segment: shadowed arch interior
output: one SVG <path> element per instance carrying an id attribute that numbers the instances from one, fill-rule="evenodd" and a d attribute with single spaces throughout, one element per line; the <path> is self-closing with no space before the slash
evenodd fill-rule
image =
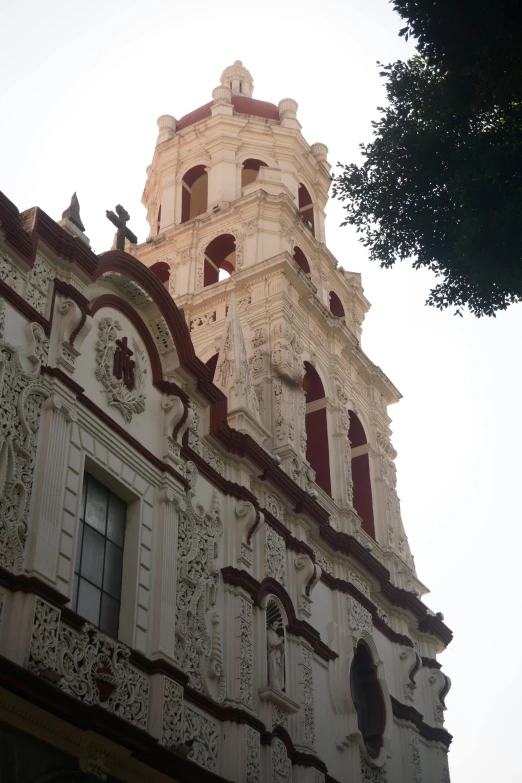
<path id="1" fill-rule="evenodd" d="M 229 234 L 222 234 L 210 242 L 205 251 L 204 270 L 204 288 L 219 281 L 219 270 L 225 270 L 228 274 L 232 274 L 235 270 L 235 255 L 236 247 L 234 235 Z"/>
<path id="2" fill-rule="evenodd" d="M 208 205 L 208 176 L 205 166 L 199 165 L 190 169 L 184 175 L 182 181 L 182 200 L 181 223 L 187 222 L 193 218 L 205 213 Z"/>
<path id="3" fill-rule="evenodd" d="M 355 651 L 350 672 L 350 686 L 352 699 L 357 713 L 358 726 L 369 754 L 373 759 L 378 756 L 383 743 L 383 737 L 386 721 L 386 714 L 383 693 L 378 679 L 376 667 L 370 650 L 364 642 L 359 642 Z"/>
<path id="4" fill-rule="evenodd" d="M 255 181 L 260 168 L 268 166 L 265 162 L 259 159 L 250 158 L 244 161 L 241 173 L 241 186 L 243 187 Z"/>
<path id="5" fill-rule="evenodd" d="M 353 507 L 361 518 L 363 529 L 375 539 L 375 532 L 372 493 L 371 480 L 367 440 L 363 425 L 354 411 L 349 411 L 350 426 L 348 436 L 351 444 L 352 454 L 351 461 L 353 488 Z"/>
<path id="6" fill-rule="evenodd" d="M 315 231 L 314 212 L 312 199 L 308 190 L 305 185 L 301 183 L 299 186 L 298 195 L 298 207 L 302 219 L 308 226 L 312 232 L 315 237 Z"/>
<path id="7" fill-rule="evenodd" d="M 163 284 L 168 288 L 168 284 L 170 275 L 170 269 L 168 263 L 159 261 L 149 267 L 150 269 Z"/>
<path id="8" fill-rule="evenodd" d="M 293 257 L 296 262 L 303 272 L 308 275 L 310 274 L 310 267 L 307 259 L 305 255 L 301 249 L 297 245 L 294 249 Z"/>
<path id="9" fill-rule="evenodd" d="M 343 305 L 338 295 L 334 291 L 330 291 L 329 296 L 329 304 L 330 310 L 333 315 L 341 318 L 345 318 L 345 313 Z"/>
<path id="10" fill-rule="evenodd" d="M 331 496 L 331 486 L 327 422 L 326 401 L 324 387 L 319 375 L 313 366 L 308 362 L 304 362 L 305 374 L 303 381 L 303 389 L 306 395 L 306 410 L 305 423 L 307 439 L 306 458 L 316 475 L 316 482 L 327 494 Z"/>

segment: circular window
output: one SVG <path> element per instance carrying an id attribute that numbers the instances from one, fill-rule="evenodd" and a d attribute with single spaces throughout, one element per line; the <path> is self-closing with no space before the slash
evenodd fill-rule
<path id="1" fill-rule="evenodd" d="M 357 646 L 351 668 L 350 677 L 351 694 L 358 720 L 358 726 L 363 738 L 367 751 L 371 758 L 377 758 L 382 746 L 382 738 L 385 727 L 385 708 L 383 694 L 378 680 L 376 668 L 370 651 L 364 642 L 360 642 Z"/>

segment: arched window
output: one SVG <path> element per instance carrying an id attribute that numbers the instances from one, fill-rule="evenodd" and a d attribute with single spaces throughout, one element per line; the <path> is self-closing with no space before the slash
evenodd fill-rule
<path id="1" fill-rule="evenodd" d="M 378 756 L 382 746 L 386 719 L 385 706 L 383 695 L 378 679 L 376 668 L 370 651 L 364 642 L 359 642 L 356 648 L 350 671 L 350 682 L 351 694 L 358 720 L 358 726 L 369 754 L 373 759 Z"/>
<path id="2" fill-rule="evenodd" d="M 215 238 L 207 247 L 205 251 L 204 270 L 204 287 L 211 285 L 219 281 L 224 276 L 219 271 L 223 271 L 229 275 L 235 271 L 235 249 L 236 251 L 235 238 L 230 234 L 224 234 Z"/>
<path id="3" fill-rule="evenodd" d="M 293 257 L 296 262 L 305 274 L 310 275 L 310 269 L 308 261 L 305 255 L 301 249 L 297 245 L 294 249 Z"/>
<path id="4" fill-rule="evenodd" d="M 315 481 L 327 494 L 331 496 L 331 487 L 327 423 L 326 401 L 323 384 L 316 370 L 309 362 L 304 362 L 305 374 L 302 385 L 306 395 L 306 413 L 305 422 L 307 439 L 306 458 L 316 475 Z"/>
<path id="5" fill-rule="evenodd" d="M 267 685 L 277 691 L 286 691 L 285 643 L 285 636 L 283 614 L 279 605 L 275 600 L 269 598 L 266 608 L 267 661 Z"/>
<path id="6" fill-rule="evenodd" d="M 367 438 L 363 426 L 358 417 L 353 411 L 349 411 L 350 426 L 348 436 L 351 444 L 352 456 L 351 463 L 353 487 L 353 506 L 362 521 L 362 528 L 375 539 L 375 533 L 372 494 Z"/>
<path id="7" fill-rule="evenodd" d="M 333 315 L 341 318 L 345 318 L 345 313 L 343 305 L 338 295 L 334 291 L 330 291 L 329 296 L 329 304 L 330 310 Z"/>
<path id="8" fill-rule="evenodd" d="M 164 285 L 168 290 L 169 286 L 170 269 L 167 262 L 156 262 L 149 268 L 159 279 Z"/>
<path id="9" fill-rule="evenodd" d="M 298 206 L 303 222 L 305 223 L 315 236 L 314 214 L 312 198 L 307 188 L 302 183 L 299 185 L 298 196 Z"/>
<path id="10" fill-rule="evenodd" d="M 204 165 L 198 165 L 186 172 L 182 181 L 182 204 L 181 223 L 187 222 L 193 218 L 205 213 L 208 205 L 208 176 Z"/>
<path id="11" fill-rule="evenodd" d="M 260 159 L 248 159 L 244 161 L 241 174 L 241 186 L 243 187 L 253 182 L 257 177 L 260 167 L 265 167 L 268 165 Z"/>

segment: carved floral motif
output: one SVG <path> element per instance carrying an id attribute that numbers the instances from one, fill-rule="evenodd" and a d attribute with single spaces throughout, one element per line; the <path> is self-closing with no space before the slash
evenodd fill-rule
<path id="1" fill-rule="evenodd" d="M 144 388 L 147 371 L 145 365 L 145 356 L 139 345 L 133 340 L 134 358 L 134 387 L 129 388 L 124 377 L 118 378 L 114 376 L 114 359 L 117 348 L 117 335 L 123 329 L 117 320 L 108 317 L 100 320 L 98 328 L 98 339 L 96 343 L 96 360 L 97 368 L 95 372 L 97 380 L 101 382 L 107 394 L 108 404 L 118 409 L 122 414 L 127 424 L 131 421 L 134 414 L 139 414 L 145 410 L 145 397 Z"/>
<path id="2" fill-rule="evenodd" d="M 302 653 L 303 689 L 305 742 L 313 748 L 315 744 L 314 702 L 313 667 L 312 669 L 313 658 L 311 650 L 303 646 Z"/>
<path id="3" fill-rule="evenodd" d="M 413 783 L 422 783 L 422 774 L 418 735 L 414 730 L 410 730 L 410 737 L 411 760 L 412 768 L 412 779 Z"/>
<path id="4" fill-rule="evenodd" d="M 260 779 L 260 750 L 259 735 L 257 731 L 250 727 L 247 727 L 246 732 L 247 757 L 246 760 L 246 783 L 259 783 Z"/>
<path id="5" fill-rule="evenodd" d="M 189 676 L 191 686 L 220 701 L 225 697 L 225 676 L 220 657 L 219 629 L 216 614 L 212 614 L 213 633 L 209 634 L 208 623 L 210 610 L 215 606 L 220 579 L 220 571 L 216 563 L 219 543 L 223 531 L 217 494 L 214 492 L 210 512 L 205 511 L 201 506 L 193 507 L 190 497 L 180 513 L 178 532 L 178 577 L 175 656 L 178 664 Z"/>
<path id="6" fill-rule="evenodd" d="M 266 529 L 266 574 L 280 583 L 283 587 L 287 587 L 286 564 L 286 548 L 284 538 L 272 528 L 267 526 Z"/>
<path id="7" fill-rule="evenodd" d="M 47 305 L 50 285 L 54 275 L 50 264 L 37 254 L 33 267 L 29 273 L 27 284 L 26 301 L 42 315 L 46 315 Z"/>
<path id="8" fill-rule="evenodd" d="M 18 350 L 0 341 L 0 565 L 14 572 L 22 571 L 28 523 L 27 517 L 32 489 L 37 440 L 42 403 L 48 396 L 48 392 L 40 382 L 39 370 L 41 361 L 47 356 L 48 342 L 40 324 L 30 324 L 28 328 L 33 339 L 32 354 L 36 363 L 36 371 L 32 373 L 25 372 L 21 366 Z"/>
<path id="9" fill-rule="evenodd" d="M 382 767 L 374 767 L 367 763 L 365 759 L 361 758 L 361 783 L 386 783 L 386 778 L 384 770 Z"/>
<path id="10" fill-rule="evenodd" d="M 175 747 L 178 743 L 182 741 L 183 731 L 183 699 L 184 689 L 180 684 L 165 676 L 162 719 L 161 744 L 171 749 Z"/>
<path id="11" fill-rule="evenodd" d="M 252 707 L 253 664 L 253 612 L 251 602 L 241 595 L 239 601 L 239 616 L 238 620 L 239 630 L 239 699 L 244 702 L 247 706 Z"/>
<path id="12" fill-rule="evenodd" d="M 192 742 L 189 758 L 193 761 L 206 769 L 215 772 L 218 766 L 219 744 L 219 740 L 218 727 L 216 722 L 209 719 L 185 705 L 184 742 Z"/>
<path id="13" fill-rule="evenodd" d="M 350 626 L 352 631 L 363 630 L 371 633 L 373 629 L 373 623 L 371 613 L 354 598 L 348 595 L 349 617 Z"/>
<path id="14" fill-rule="evenodd" d="M 291 780 L 292 768 L 291 761 L 288 756 L 286 747 L 282 741 L 278 738 L 273 740 L 271 747 L 272 763 L 272 783 L 287 783 Z"/>

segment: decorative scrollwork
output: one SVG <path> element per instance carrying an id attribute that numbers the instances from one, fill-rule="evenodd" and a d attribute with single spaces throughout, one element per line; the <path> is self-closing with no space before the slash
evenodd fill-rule
<path id="1" fill-rule="evenodd" d="M 144 388 L 147 371 L 145 364 L 145 355 L 136 341 L 133 342 L 134 358 L 133 383 L 131 388 L 124 377 L 117 378 L 114 373 L 114 359 L 117 348 L 116 341 L 118 333 L 123 329 L 117 320 L 108 317 L 100 320 L 98 328 L 98 339 L 96 343 L 96 358 L 97 368 L 95 372 L 97 380 L 101 382 L 107 394 L 108 404 L 118 409 L 122 414 L 127 424 L 131 421 L 134 414 L 139 414 L 145 410 L 145 397 Z"/>

